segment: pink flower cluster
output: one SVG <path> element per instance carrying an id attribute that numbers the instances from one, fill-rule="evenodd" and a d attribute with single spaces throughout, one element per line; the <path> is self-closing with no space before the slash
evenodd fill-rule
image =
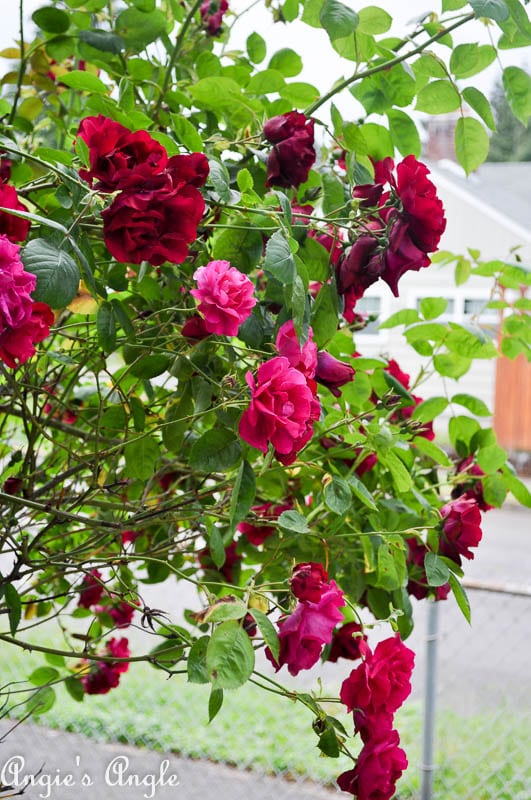
<path id="1" fill-rule="evenodd" d="M 197 288 L 191 290 L 191 294 L 200 302 L 198 308 L 204 318 L 204 327 L 208 333 L 231 336 L 237 335 L 239 327 L 248 317 L 257 301 L 254 295 L 254 286 L 251 280 L 228 262 L 224 260 L 215 260 L 197 269 L 193 276 L 197 283 Z"/>
<path id="2" fill-rule="evenodd" d="M 25 271 L 19 253 L 20 249 L 18 245 L 12 243 L 5 234 L 0 234 L 0 358 L 10 368 L 26 362 L 35 352 L 35 344 L 49 336 L 49 327 L 54 323 L 54 315 L 49 306 L 40 302 L 34 302 L 30 296 L 36 285 L 36 276 Z"/>
<path id="3" fill-rule="evenodd" d="M 414 653 L 405 646 L 397 633 L 395 637 L 379 642 L 373 653 L 366 642 L 360 642 L 359 648 L 364 660 L 343 682 L 340 693 L 340 699 L 353 714 L 355 731 L 359 733 L 364 744 L 354 768 L 341 774 L 338 779 L 338 785 L 344 791 L 352 793 L 360 800 L 389 800 L 394 795 L 396 782 L 407 765 L 406 755 L 399 745 L 399 734 L 392 728 L 394 714 L 411 692 L 410 680 L 414 664 Z"/>
<path id="4" fill-rule="evenodd" d="M 280 651 L 277 662 L 267 647 L 265 654 L 278 671 L 283 665 L 287 666 L 290 673 L 295 676 L 301 670 L 309 669 L 318 661 L 324 646 L 330 643 L 334 629 L 338 623 L 343 621 L 343 615 L 339 609 L 345 605 L 343 592 L 333 580 L 329 581 L 326 571 L 319 563 L 298 564 L 294 569 L 291 583 L 293 592 L 298 596 L 299 601 L 293 613 L 278 622 L 279 629 Z"/>
<path id="5" fill-rule="evenodd" d="M 206 182 L 209 170 L 208 162 L 204 154 L 178 155 L 169 158 L 164 147 L 144 131 L 131 131 L 115 121 L 100 115 L 83 119 L 77 135 L 88 147 L 90 169 L 80 169 L 80 176 L 101 192 L 120 192 L 111 205 L 102 213 L 105 243 L 110 253 L 120 262 L 138 264 L 145 260 L 156 267 L 167 261 L 180 265 L 188 256 L 188 247 L 196 238 L 198 225 L 204 212 L 204 201 L 198 189 Z"/>
<path id="6" fill-rule="evenodd" d="M 300 344 L 292 321 L 288 320 L 279 329 L 275 344 L 279 355 L 259 366 L 256 382 L 251 373 L 247 373 L 246 380 L 252 391 L 251 404 L 241 418 L 239 430 L 240 436 L 254 447 L 266 453 L 270 442 L 274 446 L 276 458 L 285 466 L 293 463 L 298 453 L 309 441 L 313 434 L 313 427 L 320 415 L 320 404 L 316 394 L 316 382 L 328 387 L 338 397 L 340 393 L 338 388 L 354 377 L 354 369 L 323 351 L 318 351 L 310 327 L 308 338 L 304 344 Z"/>
<path id="7" fill-rule="evenodd" d="M 252 507 L 251 510 L 257 518 L 257 522 L 243 522 L 238 525 L 238 531 L 244 535 L 249 543 L 256 546 L 260 545 L 275 532 L 275 526 L 270 523 L 277 520 L 282 512 L 292 509 L 292 504 L 288 502 L 280 505 L 276 505 L 270 501 L 266 503 Z"/>
<path id="8" fill-rule="evenodd" d="M 200 14 L 202 22 L 210 36 L 218 36 L 222 29 L 222 24 L 223 16 L 229 7 L 228 0 L 204 0 L 200 7 Z"/>
<path id="9" fill-rule="evenodd" d="M 359 186 L 354 189 L 354 196 L 364 208 L 374 208 L 374 215 L 367 221 L 365 231 L 358 237 L 346 255 L 337 265 L 336 274 L 340 294 L 344 296 L 345 309 L 344 316 L 351 323 L 354 318 L 354 308 L 357 300 L 362 297 L 366 289 L 380 278 L 388 284 L 394 295 L 398 297 L 398 282 L 406 271 L 417 271 L 431 263 L 427 254 L 436 250 L 446 225 L 443 206 L 437 195 L 435 185 L 428 179 L 429 169 L 410 154 L 395 168 L 393 160 L 389 157 L 375 164 L 375 183 Z"/>

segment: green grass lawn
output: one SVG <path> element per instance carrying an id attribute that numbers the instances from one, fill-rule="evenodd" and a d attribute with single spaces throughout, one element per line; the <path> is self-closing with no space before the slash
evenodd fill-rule
<path id="1" fill-rule="evenodd" d="M 209 687 L 187 683 L 184 675 L 170 677 L 144 663 L 137 663 L 124 675 L 118 688 L 103 696 L 87 696 L 81 704 L 73 700 L 61 685 L 57 690 L 58 702 L 38 720 L 48 726 L 81 733 L 99 740 L 116 741 L 196 758 L 205 758 L 274 774 L 299 775 L 331 785 L 339 773 L 351 767 L 347 758 L 334 759 L 321 757 L 311 725 L 313 715 L 302 706 L 249 684 L 235 691 L 227 691 L 222 709 L 209 726 L 208 721 Z M 501 718 L 506 728 L 484 716 L 465 719 L 454 713 L 441 711 L 438 716 L 437 765 L 435 776 L 435 799 L 447 800 L 531 800 L 531 761 L 526 743 L 531 740 L 531 723 L 528 715 L 508 714 Z M 401 800 L 413 800 L 418 797 L 421 729 L 421 708 L 417 703 L 407 703 L 395 719 L 411 766 L 399 784 L 397 797 Z M 9 651 L 3 647 L 0 651 L 0 680 L 2 684 L 28 674 L 44 662 L 40 655 Z M 349 731 L 352 727 L 351 720 L 334 706 L 329 710 L 339 717 Z"/>

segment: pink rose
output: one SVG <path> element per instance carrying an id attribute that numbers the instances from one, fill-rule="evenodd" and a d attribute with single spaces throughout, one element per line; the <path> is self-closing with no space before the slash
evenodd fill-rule
<path id="1" fill-rule="evenodd" d="M 217 36 L 221 32 L 223 15 L 229 9 L 228 0 L 204 0 L 200 7 L 200 13 L 203 24 L 206 28 L 209 36 Z"/>
<path id="2" fill-rule="evenodd" d="M 481 513 L 475 498 L 460 498 L 447 504 L 440 509 L 443 518 L 441 538 L 439 548 L 440 555 L 448 557 L 460 566 L 462 556 L 470 560 L 474 558 L 474 554 L 470 548 L 478 546 L 482 538 L 481 521 Z"/>
<path id="3" fill-rule="evenodd" d="M 12 243 L 6 235 L 2 234 L 0 238 L 0 333 L 9 328 L 15 328 L 19 327 L 30 318 L 33 302 L 31 295 L 36 285 L 36 276 L 24 271 L 24 266 L 20 258 L 20 247 Z"/>
<path id="4" fill-rule="evenodd" d="M 325 588 L 318 603 L 303 601 L 299 602 L 293 613 L 278 623 L 279 629 L 280 648 L 279 661 L 275 661 L 270 651 L 266 648 L 266 655 L 278 671 L 283 665 L 287 665 L 290 674 L 296 676 L 301 669 L 310 669 L 319 659 L 323 646 L 331 641 L 333 631 L 337 624 L 343 620 L 343 616 L 339 609 L 345 604 L 343 592 L 339 588 L 333 579 Z"/>
<path id="5" fill-rule="evenodd" d="M 295 330 L 294 324 L 292 320 L 288 320 L 279 329 L 276 339 L 275 346 L 280 355 L 287 358 L 291 366 L 299 370 L 308 378 L 313 378 L 317 364 L 317 345 L 312 341 L 313 332 L 310 327 L 307 341 L 301 346 Z"/>
<path id="6" fill-rule="evenodd" d="M 291 366 L 287 358 L 280 356 L 271 359 L 260 366 L 255 380 L 249 371 L 246 376 L 246 380 L 252 392 L 251 404 L 240 420 L 239 433 L 244 440 L 266 454 L 270 442 L 274 446 L 276 458 L 286 465 L 294 462 L 298 453 L 312 437 L 314 422 L 318 419 L 320 412 L 320 405 L 312 386 L 301 372 Z"/>
<path id="7" fill-rule="evenodd" d="M 228 262 L 223 260 L 210 261 L 206 266 L 198 267 L 193 276 L 197 283 L 197 289 L 192 289 L 191 293 L 199 302 L 198 309 L 204 317 L 206 330 L 210 333 L 232 336 L 237 335 L 239 327 L 249 316 L 257 301 L 254 295 L 254 286 L 251 280 Z"/>

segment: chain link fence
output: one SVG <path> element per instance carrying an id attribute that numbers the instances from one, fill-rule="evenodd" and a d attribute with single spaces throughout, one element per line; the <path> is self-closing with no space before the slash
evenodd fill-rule
<path id="1" fill-rule="evenodd" d="M 26 757 L 27 767 L 37 770 L 44 762 L 43 774 L 60 775 L 79 769 L 74 789 L 60 785 L 29 787 L 26 796 L 70 800 L 87 797 L 105 787 L 106 799 L 154 797 L 160 800 L 181 795 L 190 800 L 215 792 L 220 800 L 328 800 L 336 795 L 334 777 L 351 765 L 346 761 L 320 757 L 309 711 L 251 685 L 228 693 L 218 717 L 208 725 L 208 687 L 188 684 L 184 675 L 172 676 L 141 663 L 133 664 L 117 689 L 105 696 L 88 697 L 78 704 L 60 689 L 56 705 L 44 716 L 22 724 L 5 737 L 15 720 L 1 720 L 0 768 L 16 755 Z M 531 695 L 530 644 L 531 588 L 468 580 L 467 584 L 473 622 L 470 627 L 452 599 L 436 605 L 437 627 L 426 603 L 418 605 L 416 629 L 408 643 L 417 654 L 412 694 L 395 721 L 411 765 L 397 786 L 398 800 L 530 800 L 531 796 Z M 32 668 L 42 665 L 42 656 L 0 647 L 1 682 L 22 681 Z M 345 662 L 323 669 L 324 688 L 336 688 L 352 667 Z M 178 787 L 160 783 L 152 790 L 141 776 L 156 775 L 168 759 L 167 775 L 178 775 Z M 128 769 L 113 783 L 106 771 L 115 758 L 128 758 Z M 426 652 L 436 649 L 436 672 L 427 670 Z M 426 690 L 430 677 L 435 677 L 436 692 L 426 704 Z M 435 710 L 433 731 L 424 723 L 432 702 Z M 92 790 L 81 783 L 83 767 L 93 780 Z M 306 688 L 317 688 L 317 672 L 311 671 Z M 15 685 L 10 704 L 15 702 L 22 683 Z M 347 728 L 352 727 L 349 718 L 342 716 Z"/>

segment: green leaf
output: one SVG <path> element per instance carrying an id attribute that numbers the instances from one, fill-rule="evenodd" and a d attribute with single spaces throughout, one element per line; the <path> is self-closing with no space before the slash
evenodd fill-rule
<path id="1" fill-rule="evenodd" d="M 67 86 L 77 91 L 85 91 L 91 93 L 97 93 L 106 94 L 109 88 L 104 84 L 102 80 L 95 75 L 87 71 L 78 70 L 74 70 L 61 76 L 61 82 Z"/>
<path id="2" fill-rule="evenodd" d="M 153 438 L 149 436 L 144 436 L 133 441 L 127 443 L 124 448 L 124 454 L 126 465 L 124 470 L 124 474 L 130 477 L 145 481 L 150 479 L 155 471 L 155 465 L 160 456 L 160 452 L 158 442 Z"/>
<path id="3" fill-rule="evenodd" d="M 233 432 L 224 428 L 215 428 L 205 432 L 193 445 L 190 454 L 190 467 L 202 472 L 223 472 L 234 466 L 239 460 L 241 456 L 241 446 L 239 440 Z"/>
<path id="4" fill-rule="evenodd" d="M 98 309 L 96 319 L 96 326 L 99 346 L 107 354 L 112 353 L 116 347 L 117 332 L 116 331 L 116 321 L 113 304 L 105 301 L 101 303 Z"/>
<path id="5" fill-rule="evenodd" d="M 485 503 L 500 509 L 505 501 L 508 490 L 502 476 L 498 474 L 494 474 L 492 475 L 488 475 L 482 480 L 483 496 Z"/>
<path id="6" fill-rule="evenodd" d="M 304 534 L 309 532 L 309 528 L 305 517 L 295 510 L 288 510 L 290 511 L 285 511 L 279 516 L 277 521 L 279 526 L 284 530 L 291 532 Z"/>
<path id="7" fill-rule="evenodd" d="M 296 268 L 294 259 L 288 241 L 281 231 L 276 231 L 266 245 L 266 255 L 264 263 L 264 269 L 277 279 L 281 284 L 289 284 L 293 283 L 296 273 Z"/>
<path id="8" fill-rule="evenodd" d="M 170 358 L 165 355 L 156 353 L 152 355 L 143 355 L 131 365 L 130 372 L 136 377 L 149 380 L 162 374 L 170 368 Z"/>
<path id="9" fill-rule="evenodd" d="M 226 202 L 231 202 L 230 177 L 228 171 L 224 164 L 214 159 L 209 159 L 209 176 L 208 181 L 213 186 L 221 201 Z"/>
<path id="10" fill-rule="evenodd" d="M 320 22 L 322 26 L 327 32 L 331 41 L 348 36 L 355 31 L 359 23 L 359 17 L 357 13 L 342 3 L 337 0 L 324 0 L 319 16 Z"/>
<path id="11" fill-rule="evenodd" d="M 85 695 L 85 690 L 81 680 L 73 676 L 68 676 L 64 681 L 64 685 L 69 695 L 77 702 L 83 702 Z"/>
<path id="12" fill-rule="evenodd" d="M 531 493 L 525 484 L 515 475 L 510 472 L 508 467 L 503 469 L 503 478 L 508 489 L 518 502 L 529 508 L 531 507 Z"/>
<path id="13" fill-rule="evenodd" d="M 503 22 L 509 18 L 509 10 L 505 1 L 506 0 L 469 0 L 470 5 L 476 14 L 477 17 L 483 17 L 495 20 L 497 22 Z"/>
<path id="14" fill-rule="evenodd" d="M 320 735 L 317 746 L 320 751 L 326 756 L 334 758 L 338 758 L 340 754 L 339 744 L 336 733 L 332 727 L 327 727 L 324 732 Z"/>
<path id="15" fill-rule="evenodd" d="M 414 410 L 412 413 L 412 419 L 425 423 L 431 421 L 442 413 L 448 407 L 448 400 L 444 397 L 433 397 L 421 402 Z"/>
<path id="16" fill-rule="evenodd" d="M 491 416 L 492 413 L 484 402 L 480 399 L 474 396 L 462 393 L 454 395 L 451 399 L 451 403 L 456 403 L 468 409 L 472 413 L 477 416 Z"/>
<path id="17" fill-rule="evenodd" d="M 392 24 L 392 19 L 391 15 L 381 8 L 373 6 L 366 6 L 358 11 L 359 21 L 358 30 L 363 33 L 371 35 L 376 35 L 386 33 L 390 28 Z"/>
<path id="18" fill-rule="evenodd" d="M 182 144 L 191 152 L 203 151 L 203 145 L 202 140 L 195 126 L 185 117 L 181 115 L 171 114 L 172 125 L 171 126 L 175 134 L 176 139 Z"/>
<path id="19" fill-rule="evenodd" d="M 445 312 L 448 306 L 448 301 L 446 298 L 436 297 L 425 297 L 420 300 L 420 311 L 426 320 L 429 320 L 437 318 Z"/>
<path id="20" fill-rule="evenodd" d="M 433 359 L 434 367 L 441 376 L 457 379 L 469 371 L 472 361 L 470 358 L 460 357 L 455 353 L 443 353 L 435 355 Z"/>
<path id="21" fill-rule="evenodd" d="M 239 600 L 232 602 L 228 602 L 222 601 L 217 603 L 206 612 L 204 619 L 204 621 L 213 622 L 220 622 L 228 620 L 238 620 L 243 618 L 247 612 L 247 607 Z"/>
<path id="22" fill-rule="evenodd" d="M 230 520 L 231 526 L 234 527 L 246 517 L 253 503 L 256 490 L 256 484 L 254 472 L 250 464 L 244 459 L 239 468 L 234 484 L 231 497 Z"/>
<path id="23" fill-rule="evenodd" d="M 394 313 L 383 322 L 379 323 L 379 330 L 395 327 L 399 325 L 404 325 L 408 326 L 419 321 L 420 319 L 418 312 L 414 309 L 403 309 Z"/>
<path id="24" fill-rule="evenodd" d="M 391 591 L 398 589 L 401 585 L 403 580 L 404 566 L 404 557 L 403 552 L 394 548 L 388 543 L 382 543 L 378 546 L 377 555 L 377 563 L 376 586 Z"/>
<path id="25" fill-rule="evenodd" d="M 328 217 L 333 217 L 345 207 L 345 198 L 343 184 L 338 177 L 330 173 L 323 173 L 321 178 L 323 189 L 323 214 Z"/>
<path id="26" fill-rule="evenodd" d="M 280 647 L 280 643 L 277 631 L 267 615 L 258 609 L 250 607 L 248 611 L 256 622 L 264 640 L 264 641 L 269 648 L 275 660 L 278 661 Z"/>
<path id="27" fill-rule="evenodd" d="M 253 227 L 241 229 L 225 229 L 215 238 L 213 246 L 213 258 L 219 260 L 226 260 L 243 272 L 248 273 L 257 265 L 262 256 L 263 244 L 261 233 Z"/>
<path id="28" fill-rule="evenodd" d="M 467 281 L 470 276 L 471 272 L 471 264 L 469 260 L 459 256 L 456 262 L 455 273 L 455 280 L 456 286 L 461 285 Z"/>
<path id="29" fill-rule="evenodd" d="M 295 77 L 302 71 L 303 63 L 300 55 L 290 48 L 282 48 L 273 55 L 268 65 L 270 69 L 278 71 L 285 77 Z"/>
<path id="30" fill-rule="evenodd" d="M 348 482 L 344 479 L 338 476 L 334 476 L 331 482 L 326 485 L 324 492 L 324 501 L 329 510 L 338 515 L 343 515 L 348 511 L 352 504 L 352 494 Z"/>
<path id="31" fill-rule="evenodd" d="M 247 38 L 246 47 L 249 60 L 255 64 L 259 64 L 266 58 L 267 48 L 266 42 L 262 36 L 256 32 L 252 32 Z"/>
<path id="32" fill-rule="evenodd" d="M 272 69 L 267 69 L 256 73 L 251 77 L 246 87 L 246 92 L 250 94 L 265 95 L 278 92 L 284 87 L 285 83 L 284 77 L 279 71 Z"/>
<path id="33" fill-rule="evenodd" d="M 206 656 L 208 644 L 210 640 L 210 636 L 203 636 L 196 640 L 190 650 L 188 658 L 187 666 L 188 682 L 199 684 L 206 684 L 210 682 L 206 661 Z"/>
<path id="34" fill-rule="evenodd" d="M 22 611 L 20 597 L 15 587 L 11 583 L 5 585 L 4 594 L 8 612 L 9 626 L 12 636 L 15 636 L 21 617 L 21 609 Z"/>
<path id="35" fill-rule="evenodd" d="M 135 8 L 128 8 L 121 12 L 116 19 L 115 27 L 115 31 L 125 42 L 128 47 L 133 50 L 142 50 L 149 44 L 157 39 L 166 32 L 166 17 L 164 13 L 157 9 L 150 12 L 144 12 Z"/>
<path id="36" fill-rule="evenodd" d="M 313 338 L 319 349 L 323 349 L 336 333 L 338 325 L 338 299 L 337 290 L 335 284 L 323 284 L 318 294 L 311 311 L 311 324 L 313 332 Z"/>
<path id="37" fill-rule="evenodd" d="M 396 454 L 388 450 L 384 455 L 380 453 L 379 458 L 382 462 L 389 469 L 394 484 L 398 492 L 405 492 L 412 486 L 412 479 L 410 474 L 404 464 Z"/>
<path id="38" fill-rule="evenodd" d="M 424 561 L 424 567 L 426 574 L 428 585 L 435 587 L 442 586 L 448 582 L 450 573 L 448 566 L 438 555 L 432 552 L 427 552 Z"/>
<path id="39" fill-rule="evenodd" d="M 476 325 L 471 323 L 466 326 L 449 322 L 450 333 L 446 339 L 446 344 L 449 350 L 456 353 L 458 356 L 475 359 L 494 358 L 497 356 L 497 351 L 492 341 L 484 331 Z"/>
<path id="40" fill-rule="evenodd" d="M 436 463 L 442 465 L 440 466 L 448 467 L 452 466 L 452 462 L 448 457 L 443 449 L 431 441 L 422 436 L 417 436 L 413 439 L 413 443 L 417 449 L 430 458 Z"/>
<path id="41" fill-rule="evenodd" d="M 125 43 L 122 37 L 110 32 L 97 29 L 90 29 L 86 30 L 81 30 L 78 35 L 81 42 L 89 45 L 97 50 L 104 52 L 108 52 L 117 55 L 125 49 Z"/>
<path id="42" fill-rule="evenodd" d="M 70 17 L 68 13 L 52 6 L 38 8 L 32 15 L 33 22 L 42 30 L 49 33 L 58 34 L 63 34 L 70 28 Z"/>
<path id="43" fill-rule="evenodd" d="M 375 161 L 381 160 L 387 157 L 393 157 L 394 153 L 394 145 L 390 133 L 384 126 L 373 123 L 365 123 L 359 129 L 363 136 L 366 146 L 366 153 Z"/>
<path id="44" fill-rule="evenodd" d="M 372 495 L 363 482 L 355 475 L 351 474 L 347 479 L 353 493 L 363 504 L 372 510 L 379 510 Z"/>
<path id="45" fill-rule="evenodd" d="M 50 687 L 42 687 L 35 692 L 26 703 L 26 707 L 29 713 L 34 716 L 37 716 L 47 712 L 52 708 L 56 700 L 56 692 Z"/>
<path id="46" fill-rule="evenodd" d="M 487 68 L 496 58 L 497 53 L 496 48 L 491 45 L 480 45 L 475 43 L 457 45 L 453 50 L 450 59 L 450 70 L 457 78 L 461 79 L 471 77 Z"/>
<path id="47" fill-rule="evenodd" d="M 419 157 L 422 149 L 420 137 L 418 130 L 414 122 L 408 114 L 398 109 L 392 109 L 387 111 L 387 115 L 389 123 L 389 128 L 392 139 L 397 149 L 404 157 L 410 154 Z"/>
<path id="48" fill-rule="evenodd" d="M 478 451 L 477 458 L 478 464 L 485 473 L 492 473 L 504 466 L 506 464 L 507 456 L 506 450 L 497 445 L 493 444 L 482 448 Z"/>
<path id="49" fill-rule="evenodd" d="M 462 585 L 454 574 L 450 573 L 448 580 L 457 603 L 466 620 L 470 625 L 471 619 L 471 613 L 470 604 L 466 593 Z"/>
<path id="50" fill-rule="evenodd" d="M 436 80 L 429 83 L 420 90 L 417 96 L 416 110 L 425 112 L 431 114 L 437 114 L 448 113 L 457 110 L 460 106 L 461 100 L 459 92 L 453 83 L 448 80 Z"/>
<path id="51" fill-rule="evenodd" d="M 216 688 L 212 687 L 209 699 L 208 707 L 209 723 L 212 722 L 219 712 L 223 704 L 224 696 L 223 689 Z"/>
<path id="52" fill-rule="evenodd" d="M 254 650 L 249 636 L 236 621 L 227 621 L 216 627 L 208 644 L 206 655 L 206 662 L 209 678 L 214 688 L 219 689 L 234 689 L 243 685 L 252 674 L 254 667 Z"/>
<path id="53" fill-rule="evenodd" d="M 465 171 L 467 175 L 474 171 L 484 162 L 487 157 L 489 148 L 489 137 L 483 125 L 477 120 L 471 117 L 460 117 L 457 122 L 455 130 L 455 150 L 458 161 Z"/>
<path id="54" fill-rule="evenodd" d="M 527 125 L 528 121 L 531 116 L 531 75 L 521 67 L 511 66 L 504 69 L 502 78 L 503 80 L 503 85 L 509 105 L 514 115 L 523 125 Z"/>
<path id="55" fill-rule="evenodd" d="M 58 670 L 52 667 L 43 666 L 38 668 L 31 673 L 28 678 L 29 682 L 36 686 L 42 686 L 50 683 L 58 679 L 60 674 Z"/>
<path id="56" fill-rule="evenodd" d="M 469 455 L 469 448 L 472 437 L 480 430 L 480 426 L 476 419 L 466 416 L 455 416 L 450 419 L 448 427 L 451 442 L 460 457 L 463 458 Z"/>
<path id="57" fill-rule="evenodd" d="M 35 275 L 37 279 L 36 289 L 32 294 L 33 300 L 44 302 L 54 308 L 64 308 L 74 299 L 78 289 L 80 278 L 79 268 L 70 255 L 43 239 L 33 239 L 22 249 L 21 256 L 26 270 Z"/>
<path id="58" fill-rule="evenodd" d="M 304 82 L 292 82 L 285 85 L 279 92 L 281 97 L 297 108 L 304 108 L 317 100 L 320 95 L 320 91 L 314 85 Z"/>

